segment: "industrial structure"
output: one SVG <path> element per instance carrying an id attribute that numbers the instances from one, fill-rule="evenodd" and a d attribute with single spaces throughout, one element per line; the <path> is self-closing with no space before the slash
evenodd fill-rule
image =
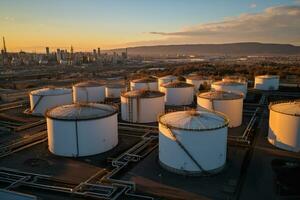
<path id="1" fill-rule="evenodd" d="M 218 81 L 211 84 L 211 86 L 212 90 L 219 91 L 224 91 L 238 93 L 243 94 L 244 97 L 243 97 L 245 100 L 247 93 L 247 84 L 245 82 L 229 81 Z"/>
<path id="2" fill-rule="evenodd" d="M 162 85 L 161 88 L 161 90 L 164 94 L 165 92 L 165 101 L 166 105 L 177 106 L 185 105 L 189 105 L 193 103 L 194 91 L 194 85 L 183 82 L 175 81 L 177 82 L 170 82 Z"/>
<path id="3" fill-rule="evenodd" d="M 269 124 L 268 141 L 272 144 L 279 148 L 284 149 L 289 151 L 298 152 L 300 151 L 300 99 L 295 101 L 283 101 L 275 102 L 269 105 L 270 116 L 269 117 Z"/>
<path id="4" fill-rule="evenodd" d="M 242 122 L 243 110 L 243 95 L 241 94 L 231 92 L 219 91 L 209 91 L 211 92 L 200 93 L 197 98 L 197 103 L 199 111 L 200 110 L 206 109 L 207 110 L 219 112 L 224 114 L 228 117 L 229 121 L 229 127 L 236 127 L 240 126 Z"/>
<path id="5" fill-rule="evenodd" d="M 68 104 L 72 103 L 72 91 L 71 89 L 63 88 L 53 88 L 49 87 L 51 88 L 44 88 L 32 91 L 31 91 L 29 95 L 30 99 L 30 110 L 29 112 L 34 115 L 39 115 L 43 116 L 46 112 L 47 110 L 56 106 Z"/>
<path id="6" fill-rule="evenodd" d="M 105 99 L 105 85 L 97 81 L 87 81 L 85 82 L 78 83 L 73 86 L 73 97 L 74 103 L 80 103 L 99 102 L 103 102 Z"/>
<path id="7" fill-rule="evenodd" d="M 130 81 L 130 86 L 131 90 L 151 90 L 153 91 L 158 90 L 158 82 L 156 78 L 151 77 L 147 77 L 145 78 L 137 79 Z"/>
<path id="8" fill-rule="evenodd" d="M 279 82 L 280 77 L 277 75 L 258 75 L 260 76 L 255 76 L 255 79 L 254 88 L 258 90 L 278 90 L 279 86 Z"/>
<path id="9" fill-rule="evenodd" d="M 199 175 L 215 173 L 220 171 L 224 166 L 226 162 L 227 140 L 227 131 L 228 121 L 225 116 L 213 112 L 195 111 L 180 111 L 170 113 L 160 116 L 159 121 L 159 160 L 162 166 L 168 170 L 176 173 L 188 175 Z"/>
<path id="10" fill-rule="evenodd" d="M 210 87 L 210 86 L 213 81 L 211 78 L 202 76 L 200 75 L 191 75 L 187 77 L 186 78 L 186 82 L 190 84 L 194 85 L 195 95 L 199 90 L 200 86 L 203 86 Z"/>
<path id="11" fill-rule="evenodd" d="M 165 94 L 161 92 L 157 91 L 141 90 L 134 90 L 122 94 L 121 97 L 121 115 L 122 119 L 129 122 L 140 123 L 145 123 L 156 122 L 159 114 L 163 114 L 165 111 L 165 107 L 164 98 Z"/>
<path id="12" fill-rule="evenodd" d="M 176 81 L 178 78 L 177 76 L 169 75 L 161 77 L 158 78 L 158 83 L 159 91 L 162 91 L 162 86 L 163 84 Z"/>
<path id="13" fill-rule="evenodd" d="M 49 151 L 56 155 L 74 157 L 87 156 L 102 153 L 111 149 L 118 144 L 118 132 L 117 109 L 109 105 L 93 103 L 87 104 L 74 104 L 59 106 L 50 110 L 46 113 L 48 136 L 48 143 Z"/>
<path id="14" fill-rule="evenodd" d="M 111 98 L 115 99 L 116 98 L 120 98 L 121 94 L 122 93 L 126 91 L 126 89 L 125 85 L 119 84 L 110 84 L 105 86 L 105 97 L 107 98 Z"/>

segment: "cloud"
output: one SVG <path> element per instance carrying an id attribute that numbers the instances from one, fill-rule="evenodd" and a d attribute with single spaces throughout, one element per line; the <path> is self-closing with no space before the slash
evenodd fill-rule
<path id="1" fill-rule="evenodd" d="M 252 3 L 251 5 L 250 3 L 250 8 L 256 8 L 257 6 L 257 4 L 256 3 Z"/>
<path id="2" fill-rule="evenodd" d="M 284 43 L 300 44 L 300 6 L 295 5 L 293 6 L 285 6 L 271 7 L 264 10 L 263 12 L 254 14 L 243 14 L 239 16 L 227 18 L 221 21 L 212 23 L 200 24 L 188 27 L 178 31 L 172 32 L 164 32 L 158 31 L 148 32 L 152 35 L 161 36 L 160 40 L 152 41 L 153 45 L 160 42 L 164 43 L 168 42 L 183 43 L 218 43 L 235 42 L 254 41 L 261 42 Z M 137 42 L 134 44 L 140 44 L 144 41 Z"/>

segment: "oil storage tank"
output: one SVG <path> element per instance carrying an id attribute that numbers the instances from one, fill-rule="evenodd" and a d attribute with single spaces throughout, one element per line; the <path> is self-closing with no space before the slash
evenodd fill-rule
<path id="1" fill-rule="evenodd" d="M 54 154 L 62 156 L 74 157 L 87 156 L 101 153 L 110 150 L 118 144 L 118 132 L 117 109 L 114 107 L 109 105 L 93 103 L 89 103 L 87 104 L 72 104 L 59 106 L 47 111 L 46 115 L 48 135 L 48 149 Z"/>
<path id="2" fill-rule="evenodd" d="M 30 95 L 30 110 L 29 112 L 34 115 L 42 116 L 45 115 L 47 109 L 49 109 L 55 107 L 59 105 L 69 104 L 72 103 L 72 91 L 71 89 L 63 88 L 43 88 L 41 89 L 35 90 L 30 92 L 29 97 Z"/>
<path id="3" fill-rule="evenodd" d="M 151 90 L 153 91 L 158 90 L 158 82 L 156 78 L 152 77 L 146 77 L 144 78 L 132 80 L 130 83 L 130 86 L 131 90 Z"/>
<path id="4" fill-rule="evenodd" d="M 173 82 L 167 83 L 162 85 L 162 92 L 165 93 L 165 104 L 167 105 L 174 106 L 189 105 L 193 103 L 194 91 L 194 85 L 183 82 L 175 81 L 177 82 Z"/>
<path id="5" fill-rule="evenodd" d="M 87 81 L 85 82 L 78 83 L 73 86 L 73 97 L 74 103 L 79 103 L 98 102 L 103 102 L 105 98 L 105 85 L 97 81 Z"/>
<path id="6" fill-rule="evenodd" d="M 170 75 L 166 75 L 168 76 L 165 76 L 158 78 L 158 86 L 160 91 L 162 91 L 161 86 L 163 84 L 176 81 L 178 77 L 176 76 Z"/>
<path id="7" fill-rule="evenodd" d="M 211 88 L 216 91 L 224 91 L 238 93 L 242 93 L 244 97 L 243 97 L 245 100 L 247 93 L 247 85 L 248 84 L 235 81 L 219 81 L 212 83 Z"/>
<path id="8" fill-rule="evenodd" d="M 199 75 L 191 75 L 187 77 L 186 78 L 186 82 L 190 84 L 194 85 L 195 94 L 196 93 L 198 92 L 201 85 L 204 86 L 205 86 L 205 85 L 210 87 L 210 84 L 214 81 L 208 77 L 206 77 Z"/>
<path id="9" fill-rule="evenodd" d="M 145 123 L 156 122 L 157 120 L 158 115 L 164 113 L 165 111 L 164 96 L 166 95 L 163 93 L 158 91 L 138 90 L 135 90 L 124 93 L 121 94 L 121 115 L 122 119 L 129 122 L 138 123 Z"/>
<path id="10" fill-rule="evenodd" d="M 279 81 L 280 77 L 277 75 L 262 75 L 258 76 L 255 76 L 255 79 L 254 88 L 260 90 L 278 90 L 279 86 Z"/>
<path id="11" fill-rule="evenodd" d="M 269 119 L 269 124 L 268 141 L 272 144 L 279 148 L 284 149 L 289 151 L 298 152 L 300 151 L 300 99 L 295 101 L 276 102 L 269 105 L 270 114 Z"/>
<path id="12" fill-rule="evenodd" d="M 110 85 L 106 85 L 105 90 L 105 97 L 108 98 L 120 98 L 122 92 L 125 92 L 126 88 L 125 85 L 119 84 L 108 84 Z"/>
<path id="13" fill-rule="evenodd" d="M 176 173 L 188 175 L 200 175 L 204 173 L 215 173 L 220 171 L 224 166 L 226 162 L 227 138 L 227 131 L 228 119 L 223 115 L 215 112 L 197 111 L 180 111 L 168 113 L 159 117 L 159 160 L 161 165 L 168 170 Z"/>
<path id="14" fill-rule="evenodd" d="M 209 91 L 211 92 L 200 93 L 197 98 L 197 100 L 198 110 L 205 109 L 212 111 L 216 111 L 222 113 L 228 117 L 229 121 L 229 127 L 236 127 L 240 126 L 242 122 L 243 110 L 243 95 L 241 94 L 229 92 L 221 91 Z"/>

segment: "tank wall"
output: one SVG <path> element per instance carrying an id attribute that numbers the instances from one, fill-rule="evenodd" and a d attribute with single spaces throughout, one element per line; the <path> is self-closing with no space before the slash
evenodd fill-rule
<path id="1" fill-rule="evenodd" d="M 197 100 L 198 110 L 201 110 L 201 107 L 205 108 L 209 110 L 220 112 L 227 116 L 229 120 L 229 127 L 237 127 L 241 125 L 242 124 L 243 110 L 243 99 L 225 100 L 214 100 L 212 101 L 209 99 L 197 97 Z"/>
<path id="2" fill-rule="evenodd" d="M 49 150 L 56 155 L 73 157 L 80 156 L 85 156 L 92 155 L 104 152 L 110 150 L 118 144 L 118 129 L 117 114 L 104 118 L 93 120 L 89 120 L 77 121 L 77 127 L 78 141 L 76 135 L 76 121 L 66 121 L 51 119 L 47 118 L 48 142 Z M 78 152 L 77 149 L 77 142 L 78 144 Z"/>
<path id="3" fill-rule="evenodd" d="M 140 98 L 139 101 L 136 97 L 131 100 L 133 101 L 132 106 L 133 104 L 132 111 L 132 121 L 130 122 L 139 123 L 145 123 L 156 122 L 159 114 L 163 114 L 165 112 L 164 97 L 163 95 L 162 97 L 150 98 Z M 128 98 L 122 97 L 121 98 L 121 115 L 122 119 L 126 121 L 130 121 L 129 115 Z"/>
<path id="4" fill-rule="evenodd" d="M 105 90 L 105 94 L 106 98 L 120 98 L 121 93 L 126 90 L 124 89 L 126 88 L 107 88 L 106 86 Z"/>
<path id="5" fill-rule="evenodd" d="M 189 105 L 193 103 L 194 89 L 193 87 L 186 87 L 184 88 L 162 88 L 164 93 L 165 93 L 165 101 L 166 105 L 172 105 L 176 106 L 183 105 Z"/>
<path id="6" fill-rule="evenodd" d="M 241 92 L 244 96 L 244 100 L 246 98 L 247 92 L 247 86 L 246 84 L 240 85 L 231 86 L 229 85 L 224 85 L 212 84 L 211 88 L 217 91 L 223 91 L 237 93 L 241 94 Z"/>
<path id="7" fill-rule="evenodd" d="M 33 115 L 45 115 L 46 111 L 51 108 L 61 105 L 71 104 L 72 102 L 72 94 L 70 93 L 66 94 L 49 96 L 43 96 L 31 95 L 30 93 L 30 107 Z M 36 104 L 36 106 L 34 110 L 33 109 Z"/>
<path id="8" fill-rule="evenodd" d="M 73 86 L 73 95 L 74 103 L 78 103 L 95 102 L 103 102 L 105 98 L 105 88 L 104 86 L 96 87 L 77 87 Z"/>
<path id="9" fill-rule="evenodd" d="M 278 90 L 279 86 L 279 79 L 274 78 L 270 79 L 266 78 L 255 77 L 255 83 L 254 88 L 260 90 Z"/>
<path id="10" fill-rule="evenodd" d="M 178 79 L 176 78 L 172 78 L 174 79 L 171 78 L 169 79 L 158 79 L 158 85 L 159 91 L 162 91 L 162 89 L 161 85 L 167 83 L 172 82 Z"/>
<path id="11" fill-rule="evenodd" d="M 208 85 L 210 85 L 212 81 L 210 80 L 198 80 L 190 79 L 186 79 L 186 83 L 193 84 L 194 86 L 195 94 L 199 91 L 200 85 L 202 85 L 206 83 Z"/>
<path id="12" fill-rule="evenodd" d="M 291 151 L 298 152 L 300 151 L 300 117 L 299 117 L 283 114 L 270 110 L 269 126 L 268 139 L 270 143 L 280 148 Z"/>
<path id="13" fill-rule="evenodd" d="M 224 165 L 226 161 L 227 139 L 227 127 L 223 127 L 225 128 L 208 131 L 192 132 L 186 131 L 173 129 L 172 132 L 177 135 L 177 137 L 180 141 L 190 153 L 198 162 L 202 166 L 204 170 L 212 170 L 220 168 Z M 168 166 L 179 170 L 183 170 L 193 172 L 201 171 L 197 166 L 181 148 L 172 137 L 169 131 L 169 129 L 159 123 L 159 160 L 164 164 Z"/>
<path id="14" fill-rule="evenodd" d="M 138 83 L 130 82 L 130 86 L 131 90 L 150 90 L 157 91 L 158 89 L 158 83 L 156 82 L 142 83 Z"/>

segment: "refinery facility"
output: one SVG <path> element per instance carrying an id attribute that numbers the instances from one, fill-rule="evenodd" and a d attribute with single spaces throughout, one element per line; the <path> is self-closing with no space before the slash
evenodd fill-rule
<path id="1" fill-rule="evenodd" d="M 202 74 L 198 70 L 181 76 L 171 74 L 156 75 L 151 74 L 143 75 L 136 70 L 122 76 L 119 68 L 119 73 L 119 77 L 98 78 L 91 76 L 60 80 L 57 84 L 20 89 L 18 93 L 11 92 L 1 96 L 0 113 L 0 194 L 1 199 L 47 199 L 152 200 L 156 199 L 179 200 L 228 199 L 237 200 L 268 199 L 300 199 L 299 180 L 300 174 L 300 86 L 283 85 L 279 75 L 258 75 L 251 79 L 242 75 L 219 76 Z M 11 77 L 7 77 L 1 82 L 6 85 L 15 80 Z"/>

